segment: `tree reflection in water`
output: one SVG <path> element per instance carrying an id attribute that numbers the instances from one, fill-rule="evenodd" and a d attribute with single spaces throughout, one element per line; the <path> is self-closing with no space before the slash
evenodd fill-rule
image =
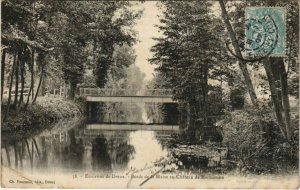
<path id="1" fill-rule="evenodd" d="M 118 171 L 119 170 L 126 170 L 129 162 L 133 157 L 135 150 L 134 146 L 130 145 L 129 140 L 129 132 L 120 130 L 121 131 L 102 131 L 102 134 L 97 138 L 106 138 L 100 142 L 104 145 L 101 149 L 97 150 L 97 152 L 104 151 L 108 152 L 103 153 L 102 157 L 97 159 L 103 159 L 107 156 L 109 156 L 111 166 L 110 170 Z M 110 122 L 114 123 L 121 122 L 143 122 L 141 106 L 134 103 L 129 104 L 125 103 L 112 102 L 114 103 L 106 103 L 102 105 L 101 114 L 100 118 L 103 118 L 98 122 Z M 95 141 L 101 141 L 95 139 L 93 146 L 93 154 L 96 154 L 94 148 Z"/>
<path id="2" fill-rule="evenodd" d="M 124 165 L 126 168 L 127 166 L 127 165 L 130 159 L 135 151 L 134 147 L 131 145 L 127 144 L 127 142 L 121 144 L 117 147 L 116 152 L 117 150 L 116 162 L 117 164 Z"/>
<path id="3" fill-rule="evenodd" d="M 117 136 L 119 136 L 119 134 L 122 134 L 122 138 L 112 138 L 108 140 L 109 144 L 109 151 L 112 161 L 112 165 L 114 170 L 123 170 L 127 168 L 129 160 L 132 159 L 135 152 L 135 147 L 129 144 L 129 140 L 128 133 L 121 132 L 119 131 Z"/>
<path id="4" fill-rule="evenodd" d="M 24 159 L 22 164 L 26 167 L 37 169 L 47 172 L 50 170 L 54 172 L 63 170 L 64 171 L 88 171 L 92 170 L 97 171 L 111 172 L 112 171 L 116 172 L 125 171 L 131 166 L 132 161 L 137 160 L 142 163 L 143 166 L 150 161 L 144 159 L 145 152 L 150 152 L 139 142 L 142 140 L 148 139 L 148 144 L 152 146 L 154 142 L 154 147 L 161 148 L 161 146 L 157 147 L 156 141 L 151 138 L 155 137 L 150 133 L 144 133 L 141 135 L 135 131 L 122 130 L 121 125 L 119 130 L 96 130 L 97 133 L 91 134 L 87 133 L 85 123 L 80 121 L 78 122 L 64 122 L 56 124 L 50 131 L 45 131 L 38 135 L 34 136 L 40 151 L 40 157 L 35 152 L 32 167 L 29 157 L 30 155 L 22 157 Z M 142 106 L 133 104 L 128 107 L 128 110 L 124 104 L 118 105 L 120 108 L 119 113 L 114 110 L 118 110 L 117 105 L 113 107 L 110 116 L 109 121 L 114 122 L 120 121 L 125 122 L 144 122 L 145 118 L 141 117 L 145 110 L 142 109 Z M 29 149 L 31 150 L 32 139 L 30 138 L 28 142 Z M 121 120 L 117 118 L 124 113 L 126 117 Z M 13 144 L 10 145 L 11 155 L 13 152 Z M 26 142 L 23 146 L 21 142 L 20 147 L 24 146 L 27 151 Z M 8 158 L 5 157 L 5 164 L 8 164 Z M 15 160 L 10 160 L 12 166 Z M 126 110 L 126 112 L 120 112 Z"/>
<path id="5" fill-rule="evenodd" d="M 111 163 L 111 159 L 108 153 L 108 146 L 106 138 L 102 135 L 94 139 L 92 143 L 92 165 L 94 170 L 98 170 L 98 169 L 106 171 L 111 171 L 112 169 Z"/>
<path id="6" fill-rule="evenodd" d="M 117 138 L 113 137 L 111 138 L 104 135 L 101 135 L 94 139 L 92 143 L 92 163 L 93 169 L 97 169 L 107 171 L 112 171 L 123 170 L 127 168 L 129 160 L 132 159 L 135 152 L 135 150 L 133 146 L 129 144 L 129 141 L 128 134 L 123 132 L 124 133 L 123 134 L 121 138 Z M 122 133 L 122 132 L 115 132 L 118 133 Z"/>
<path id="7" fill-rule="evenodd" d="M 65 166 L 75 169 L 81 168 L 82 166 L 83 157 L 84 149 L 83 141 L 80 138 L 78 142 L 76 142 L 75 133 L 74 129 L 71 129 L 68 133 L 70 142 L 69 146 L 65 146 L 63 150 L 63 160 L 65 164 Z"/>

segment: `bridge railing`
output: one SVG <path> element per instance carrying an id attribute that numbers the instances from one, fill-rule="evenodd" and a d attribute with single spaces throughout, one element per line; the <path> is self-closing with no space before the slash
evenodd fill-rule
<path id="1" fill-rule="evenodd" d="M 116 89 L 98 88 L 79 88 L 79 95 L 82 96 L 172 96 L 172 91 L 169 89 L 147 89 L 142 92 L 139 91 L 135 89 Z"/>
<path id="2" fill-rule="evenodd" d="M 163 96 L 161 95 L 166 96 L 172 96 L 172 90 L 170 89 L 147 89 L 146 91 L 145 89 L 144 95 L 147 96 Z"/>

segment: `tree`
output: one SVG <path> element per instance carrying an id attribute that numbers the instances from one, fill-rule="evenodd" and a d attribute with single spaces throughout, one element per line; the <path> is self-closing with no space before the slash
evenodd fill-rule
<path id="1" fill-rule="evenodd" d="M 15 74 L 14 107 L 17 111 L 24 106 L 24 90 L 26 82 L 25 80 L 26 72 L 26 68 L 32 68 L 34 63 L 34 52 L 41 53 L 45 53 L 51 51 L 48 46 L 44 44 L 41 38 L 36 38 L 35 34 L 37 29 L 37 19 L 39 15 L 40 8 L 33 9 L 35 5 L 40 4 L 35 2 L 23 2 L 6 0 L 2 2 L 2 13 L 4 12 L 6 14 L 2 14 L 2 36 L 1 34 L 2 43 L 5 48 L 5 54 L 9 57 L 14 57 L 14 67 L 11 67 L 11 72 Z M 1 63 L 3 68 L 2 79 L 6 78 L 4 76 L 5 70 L 10 68 L 5 66 L 7 64 L 4 58 Z M 9 111 L 12 90 L 9 91 L 9 99 L 7 107 Z M 32 76 L 30 92 L 33 96 L 33 76 Z M 4 86 L 4 82 L 1 90 L 3 93 Z M 10 83 L 10 89 L 12 88 L 12 83 Z M 20 85 L 21 89 L 18 89 Z M 12 78 L 11 82 L 14 80 Z"/>
<path id="2" fill-rule="evenodd" d="M 226 10 L 225 5 L 223 0 L 219 0 L 220 8 L 221 6 L 222 15 L 226 27 L 233 45 L 235 52 L 237 56 L 242 57 L 242 53 L 240 49 L 238 41 L 236 37 L 236 35 L 230 23 L 230 20 L 228 14 Z M 245 83 L 247 87 L 249 95 L 250 95 L 251 101 L 254 106 L 258 106 L 256 93 L 255 92 L 250 76 L 245 61 L 238 60 L 238 63 L 243 75 Z"/>
<path id="3" fill-rule="evenodd" d="M 99 11 L 95 14 L 94 22 L 90 23 L 92 31 L 93 41 L 93 46 L 95 54 L 95 58 L 94 73 L 96 77 L 96 83 L 98 87 L 103 87 L 107 81 L 107 73 L 110 67 L 113 63 L 113 57 L 115 45 L 121 46 L 124 44 L 131 46 L 135 41 L 135 32 L 130 29 L 129 28 L 134 24 L 136 19 L 140 16 L 141 12 L 137 11 L 129 11 L 128 7 L 131 7 L 131 2 L 123 1 L 119 1 L 115 2 L 109 1 L 111 2 L 102 2 L 97 6 L 103 10 Z M 115 14 L 118 12 L 120 14 Z"/>
<path id="4" fill-rule="evenodd" d="M 208 105 L 211 105 L 208 96 L 212 88 L 208 81 L 213 78 L 218 80 L 217 74 L 224 75 L 224 73 L 219 72 L 223 66 L 222 65 L 228 58 L 227 54 L 219 39 L 224 29 L 220 21 L 210 13 L 210 3 L 204 1 L 194 2 L 173 1 L 161 2 L 164 7 L 163 12 L 163 17 L 161 20 L 161 24 L 158 28 L 163 32 L 164 37 L 156 39 L 158 42 L 152 49 L 154 56 L 150 61 L 154 64 L 158 64 L 158 70 L 167 80 L 167 86 L 171 88 L 174 94 L 174 98 L 186 104 L 187 114 L 187 125 L 193 130 L 195 130 L 196 125 L 207 126 L 210 122 L 208 118 L 211 113 L 209 113 Z"/>
<path id="5" fill-rule="evenodd" d="M 278 123 L 282 134 L 287 140 L 291 140 L 291 127 L 288 91 L 287 73 L 285 68 L 283 58 L 267 58 L 262 61 L 269 85 L 271 94 L 272 101 L 274 106 L 274 110 L 276 117 Z M 223 0 L 218 0 L 222 11 L 224 22 L 230 37 L 233 46 L 236 54 L 239 59 L 238 61 L 244 63 L 243 65 L 239 64 L 242 71 L 246 65 L 247 61 L 242 58 L 242 53 L 244 47 L 239 44 L 243 44 L 243 35 L 243 29 L 241 24 L 236 21 L 242 17 L 243 18 L 245 6 L 253 6 L 258 2 L 244 2 L 233 4 L 237 10 L 233 18 L 233 24 L 229 23 L 230 19 Z M 290 7 L 292 11 L 289 11 L 288 20 L 290 21 L 290 25 L 287 25 L 287 36 L 291 36 L 297 38 L 298 34 L 296 34 L 294 26 L 300 25 L 297 21 L 299 20 L 294 18 L 297 14 L 295 2 L 284 2 L 264 1 L 263 4 L 267 6 L 286 6 Z M 245 80 L 246 85 L 252 101 L 253 105 L 259 109 L 253 98 L 253 85 L 250 85 L 251 79 L 249 80 Z M 289 43 L 288 49 L 296 48 L 298 47 L 294 47 L 292 43 Z M 291 60 L 291 55 L 286 59 Z M 236 30 L 235 32 L 232 26 L 235 26 Z M 248 78 L 247 77 L 244 73 L 244 78 Z M 298 56 L 294 54 L 294 58 Z"/>

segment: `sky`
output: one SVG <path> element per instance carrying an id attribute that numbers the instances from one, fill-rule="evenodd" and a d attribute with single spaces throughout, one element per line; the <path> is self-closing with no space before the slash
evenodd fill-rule
<path id="1" fill-rule="evenodd" d="M 156 41 L 151 38 L 156 37 L 161 37 L 162 35 L 155 26 L 160 24 L 158 15 L 159 16 L 161 15 L 161 11 L 157 8 L 157 1 L 145 1 L 145 2 L 133 8 L 136 9 L 144 9 L 143 15 L 141 17 L 137 22 L 137 24 L 133 28 L 138 32 L 138 36 L 139 42 L 132 47 L 135 49 L 137 57 L 135 65 L 136 64 L 146 76 L 146 82 L 152 79 L 153 77 L 155 65 L 151 65 L 148 61 L 149 58 L 152 58 L 152 52 L 149 51 L 151 47 L 156 44 Z M 212 8 L 217 17 L 220 11 L 217 3 L 213 3 Z"/>
<path id="2" fill-rule="evenodd" d="M 157 6 L 156 5 L 157 1 L 147 1 L 140 5 L 139 4 L 139 8 L 144 8 L 144 10 L 143 14 L 134 27 L 134 29 L 138 32 L 138 36 L 139 42 L 135 44 L 133 48 L 135 49 L 137 57 L 136 60 L 136 64 L 141 70 L 143 72 L 147 75 L 146 76 L 145 80 L 149 81 L 153 78 L 154 70 L 155 66 L 150 64 L 147 59 L 151 58 L 152 57 L 152 53 L 150 52 L 150 48 L 157 43 L 151 38 L 155 37 L 159 37 L 162 35 L 158 32 L 158 28 L 155 27 L 156 24 L 159 24 L 159 20 L 158 16 L 160 13 Z"/>

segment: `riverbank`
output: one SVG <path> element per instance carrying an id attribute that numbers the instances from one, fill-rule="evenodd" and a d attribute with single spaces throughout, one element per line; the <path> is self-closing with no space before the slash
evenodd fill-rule
<path id="1" fill-rule="evenodd" d="M 30 132 L 42 129 L 46 126 L 53 123 L 63 119 L 78 117 L 82 116 L 84 113 L 84 104 L 79 101 L 66 100 L 59 98 L 43 97 L 38 98 L 36 103 L 32 105 L 28 105 L 27 110 L 19 110 L 19 112 L 13 109 L 10 109 L 9 113 L 6 117 L 5 121 L 2 124 L 1 131 L 7 134 L 14 133 L 14 134 L 21 133 L 30 133 Z M 2 118 L 6 108 L 5 104 L 2 104 Z"/>

